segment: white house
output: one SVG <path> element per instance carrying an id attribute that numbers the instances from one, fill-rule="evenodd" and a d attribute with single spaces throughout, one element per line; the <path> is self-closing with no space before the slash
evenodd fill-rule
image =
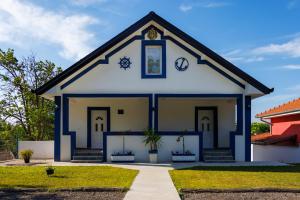
<path id="1" fill-rule="evenodd" d="M 250 143 L 251 100 L 269 93 L 273 91 L 220 56 L 153 12 L 150 13 L 92 52 L 35 91 L 38 95 L 55 100 L 56 107 L 55 116 L 55 161 L 86 160 L 94 159 L 94 152 L 104 161 L 111 162 L 111 155 L 125 151 L 130 151 L 134 154 L 136 162 L 149 162 L 148 149 L 150 148 L 143 143 L 144 131 L 149 128 L 158 132 L 162 137 L 158 152 L 158 162 L 171 162 L 172 152 L 182 153 L 182 140 L 178 142 L 178 136 L 184 136 L 185 150 L 195 155 L 196 160 L 203 161 L 204 153 L 207 148 L 207 160 L 214 156 L 216 160 L 230 156 L 238 161 L 250 161 L 251 156 Z M 223 153 L 225 154 L 214 154 L 214 149 Z"/>

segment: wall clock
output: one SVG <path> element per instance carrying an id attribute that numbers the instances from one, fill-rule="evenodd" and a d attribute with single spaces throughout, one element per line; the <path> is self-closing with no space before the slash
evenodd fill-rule
<path id="1" fill-rule="evenodd" d="M 187 59 L 183 57 L 179 57 L 181 58 L 176 59 L 175 64 L 175 68 L 179 71 L 184 71 L 189 67 L 189 63 Z"/>

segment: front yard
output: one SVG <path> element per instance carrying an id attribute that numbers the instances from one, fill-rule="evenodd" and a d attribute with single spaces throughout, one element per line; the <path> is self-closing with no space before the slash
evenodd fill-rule
<path id="1" fill-rule="evenodd" d="M 89 187 L 104 188 L 122 188 L 129 189 L 132 183 L 138 172 L 137 170 L 133 170 L 106 166 L 88 166 L 90 167 L 84 166 L 60 166 L 54 167 L 55 171 L 54 175 L 47 177 L 45 170 L 46 167 L 37 167 L 39 166 L 31 167 L 24 167 L 0 167 L 0 188 L 41 188 L 48 189 L 71 188 Z"/>
<path id="2" fill-rule="evenodd" d="M 170 173 L 172 179 L 177 189 L 177 190 L 184 189 L 252 189 L 265 188 L 288 189 L 300 189 L 300 165 L 296 166 L 265 167 L 196 167 L 186 169 L 176 170 L 171 170 Z"/>

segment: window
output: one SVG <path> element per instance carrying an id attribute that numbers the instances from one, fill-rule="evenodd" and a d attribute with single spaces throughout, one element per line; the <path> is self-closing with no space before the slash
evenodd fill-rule
<path id="1" fill-rule="evenodd" d="M 166 78 L 166 58 L 165 41 L 161 40 L 146 40 L 142 42 L 142 78 Z"/>
<path id="2" fill-rule="evenodd" d="M 161 46 L 146 46 L 146 74 L 149 75 L 161 75 L 162 71 L 162 50 Z"/>

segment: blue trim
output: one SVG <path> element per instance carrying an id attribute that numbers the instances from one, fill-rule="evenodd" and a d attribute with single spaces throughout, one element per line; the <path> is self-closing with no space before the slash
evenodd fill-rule
<path id="1" fill-rule="evenodd" d="M 130 39 L 112 51 L 105 56 L 105 59 L 101 59 L 95 62 L 95 63 L 88 67 L 78 74 L 62 85 L 60 88 L 63 89 L 65 88 L 76 80 L 78 79 L 91 70 L 100 64 L 109 64 L 109 58 L 116 53 L 131 43 L 136 40 L 140 40 L 143 38 L 140 36 L 134 36 L 134 37 Z"/>
<path id="2" fill-rule="evenodd" d="M 166 78 L 166 41 L 164 40 L 142 40 L 141 47 L 141 73 L 142 71 L 141 77 L 142 79 L 149 78 Z M 149 46 L 161 46 L 162 48 L 162 65 L 161 74 L 159 75 L 152 75 L 146 74 L 146 47 Z"/>
<path id="3" fill-rule="evenodd" d="M 112 94 L 107 93 L 103 94 L 83 94 L 67 93 L 62 95 L 63 97 L 63 135 L 70 135 L 71 137 L 71 158 L 73 157 L 76 146 L 76 132 L 74 131 L 69 131 L 69 98 L 101 98 L 99 97 L 108 98 L 122 98 L 120 97 L 132 98 L 143 97 L 148 98 L 149 103 L 148 118 L 149 128 L 152 128 L 152 94 L 116 94 L 112 93 Z M 107 148 L 106 147 L 106 144 L 105 137 L 103 139 L 103 149 Z M 106 154 L 104 154 L 104 159 L 106 156 Z"/>
<path id="4" fill-rule="evenodd" d="M 244 117 L 243 112 L 243 96 L 241 96 L 237 98 L 237 124 L 236 131 L 232 131 L 228 134 L 230 134 L 230 148 L 232 152 L 233 157 L 235 160 L 235 136 L 238 135 L 243 135 L 243 121 Z"/>
<path id="5" fill-rule="evenodd" d="M 91 139 L 92 141 L 91 134 L 91 112 L 95 110 L 102 110 L 106 111 L 107 123 L 107 131 L 110 131 L 110 107 L 87 107 L 87 148 L 91 148 Z"/>
<path id="6" fill-rule="evenodd" d="M 172 98 L 225 98 L 223 97 L 232 98 L 236 98 L 237 104 L 237 131 L 233 132 L 230 133 L 230 147 L 232 151 L 233 157 L 235 157 L 235 135 L 241 135 L 243 134 L 242 129 L 243 131 L 243 94 L 155 94 L 155 115 L 154 130 L 158 131 L 158 114 L 159 102 L 158 104 L 159 97 Z M 202 161 L 203 159 L 203 154 L 202 156 L 203 148 L 203 135 L 202 133 L 198 136 L 202 138 L 198 140 L 202 142 L 199 145 L 200 149 L 199 150 L 199 160 Z"/>
<path id="7" fill-rule="evenodd" d="M 61 116 L 61 96 L 55 96 L 55 118 L 54 123 L 55 127 L 54 134 L 54 161 L 60 161 L 60 153 L 61 155 L 60 148 L 60 140 Z"/>
<path id="8" fill-rule="evenodd" d="M 214 138 L 213 136 L 214 143 L 213 141 L 214 148 L 218 148 L 218 110 L 217 106 L 210 106 L 202 107 L 204 106 L 199 107 L 201 106 L 196 106 L 195 109 L 195 131 L 197 131 L 198 133 L 199 129 L 198 124 L 199 110 L 211 110 L 213 111 L 214 125 Z"/>
<path id="9" fill-rule="evenodd" d="M 75 72 L 83 68 L 87 64 L 123 40 L 151 21 L 154 21 L 167 30 L 171 32 L 184 41 L 206 55 L 214 60 L 222 66 L 239 77 L 252 85 L 261 91 L 266 94 L 273 92 L 273 88 L 271 89 L 261 83 L 237 67 L 220 56 L 216 53 L 205 46 L 164 19 L 152 11 L 145 16 L 113 38 L 92 52 L 52 79 L 34 91 L 36 94 L 40 95 L 59 83 L 64 80 Z"/>
<path id="10" fill-rule="evenodd" d="M 142 31 L 142 35 L 135 36 L 130 39 L 109 53 L 105 56 L 105 59 L 101 59 L 95 62 L 95 63 L 88 67 L 84 70 L 76 75 L 68 81 L 61 86 L 62 90 L 75 81 L 94 68 L 100 64 L 109 64 L 109 58 L 122 49 L 131 43 L 136 40 L 143 40 L 145 37 L 145 35 L 150 28 L 155 27 L 155 28 L 161 35 L 161 39 L 163 40 L 147 40 L 141 42 L 146 42 L 165 42 L 164 47 L 166 50 L 166 44 L 165 40 L 169 40 L 173 42 L 175 44 L 189 53 L 197 59 L 197 63 L 199 64 L 203 64 L 207 65 L 213 69 L 233 82 L 242 88 L 245 89 L 245 85 L 235 79 L 220 69 L 210 62 L 206 60 L 201 60 L 201 56 L 181 43 L 176 40 L 170 36 L 164 36 L 162 32 L 154 26 L 152 25 Z M 165 75 L 161 74 L 163 75 L 147 75 L 144 78 L 166 78 L 166 74 Z M 145 62 L 145 55 L 142 55 L 142 63 Z M 162 60 L 165 61 L 165 67 L 166 65 L 166 58 Z M 142 78 L 143 78 L 143 74 L 146 72 L 142 72 Z M 142 48 L 142 52 L 144 50 L 143 46 Z M 145 67 L 142 67 L 142 71 L 143 69 Z M 162 67 L 164 68 L 166 72 L 166 68 Z M 144 65 L 142 64 L 142 66 L 146 66 Z M 166 56 L 166 51 L 165 54 Z"/>
<path id="11" fill-rule="evenodd" d="M 245 161 L 250 162 L 251 160 L 251 96 L 245 96 Z"/>

